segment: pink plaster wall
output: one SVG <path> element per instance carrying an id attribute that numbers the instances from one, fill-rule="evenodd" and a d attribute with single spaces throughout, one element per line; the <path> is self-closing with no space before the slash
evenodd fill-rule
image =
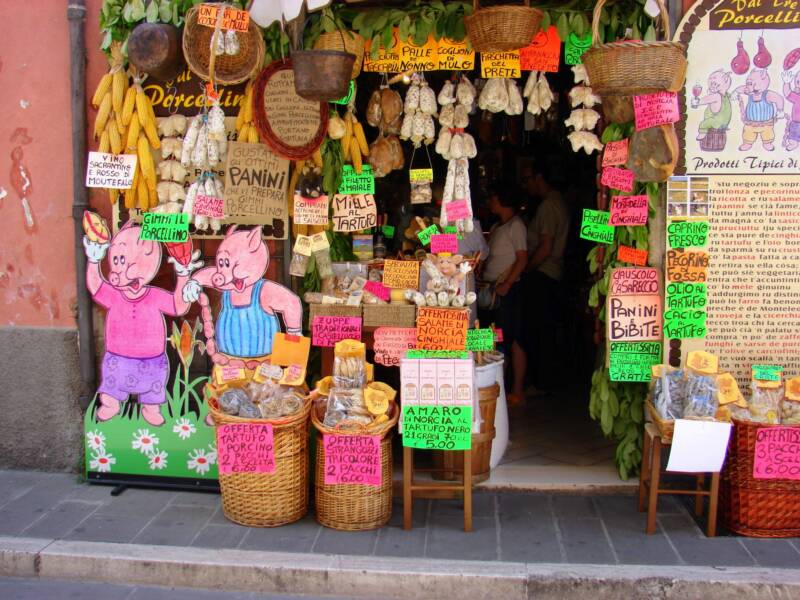
<path id="1" fill-rule="evenodd" d="M 74 326 L 75 277 L 71 210 L 72 184 L 69 33 L 65 0 L 3 0 L 3 14 L 13 16 L 20 26 L 4 28 L 0 41 L 0 127 L 0 291 L 0 325 L 37 326 Z M 103 56 L 98 50 L 98 17 L 101 0 L 88 0 L 86 31 L 89 50 L 89 87 L 91 93 L 105 66 Z M 34 226 L 27 226 L 22 203 L 27 198 Z"/>

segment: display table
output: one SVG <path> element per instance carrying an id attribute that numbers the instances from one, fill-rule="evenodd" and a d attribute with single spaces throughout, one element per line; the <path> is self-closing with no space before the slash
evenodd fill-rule
<path id="1" fill-rule="evenodd" d="M 716 472 L 711 473 L 709 490 L 705 488 L 706 473 L 697 474 L 692 473 L 696 478 L 696 489 L 676 488 L 660 488 L 661 466 L 661 452 L 663 447 L 669 446 L 670 442 L 664 442 L 655 424 L 646 422 L 645 428 L 642 466 L 640 473 L 638 496 L 638 511 L 643 512 L 647 510 L 646 534 L 655 534 L 658 494 L 695 495 L 695 515 L 702 515 L 705 496 L 709 498 L 708 521 L 706 531 L 707 537 L 714 537 L 716 533 L 716 527 L 718 504 L 720 473 Z"/>

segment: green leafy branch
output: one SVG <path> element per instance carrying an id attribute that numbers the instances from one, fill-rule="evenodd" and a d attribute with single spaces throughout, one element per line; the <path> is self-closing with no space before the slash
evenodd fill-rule
<path id="1" fill-rule="evenodd" d="M 602 360 L 593 374 L 589 408 L 591 418 L 600 422 L 603 433 L 617 443 L 615 459 L 621 479 L 626 479 L 637 472 L 641 462 L 642 452 L 642 434 L 644 403 L 648 387 L 642 383 L 619 382 L 610 381 L 604 353 L 605 349 L 601 344 Z M 649 249 L 649 227 L 645 226 L 616 226 L 614 243 L 606 246 L 595 246 L 587 255 L 590 273 L 597 278 L 589 293 L 588 305 L 598 310 L 598 320 L 605 322 L 605 298 L 608 292 L 610 276 L 613 268 L 624 266 L 617 258 L 619 246 L 624 245 L 643 250 Z M 633 193 L 648 196 L 650 218 L 654 217 L 659 204 L 660 188 L 659 183 L 646 183 L 636 182 Z M 612 124 L 606 127 L 601 137 L 603 143 L 618 141 L 630 136 L 634 130 L 634 123 Z M 612 197 L 621 193 L 612 189 Z"/>

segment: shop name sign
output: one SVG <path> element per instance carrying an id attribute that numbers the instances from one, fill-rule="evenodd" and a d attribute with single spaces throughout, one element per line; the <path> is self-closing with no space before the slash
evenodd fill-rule
<path id="1" fill-rule="evenodd" d="M 790 29 L 800 27 L 800 4 L 795 0 L 724 0 L 710 11 L 710 30 L 775 29 Z"/>

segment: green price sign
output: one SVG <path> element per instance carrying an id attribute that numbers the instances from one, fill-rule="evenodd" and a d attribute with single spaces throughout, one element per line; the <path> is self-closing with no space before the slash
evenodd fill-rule
<path id="1" fill-rule="evenodd" d="M 466 359 L 470 355 L 465 351 L 455 351 L 433 350 L 408 350 L 406 354 L 406 358 L 411 359 L 435 358 L 450 359 Z"/>
<path id="2" fill-rule="evenodd" d="M 470 329 L 467 331 L 466 346 L 466 351 L 490 351 L 494 350 L 494 331 L 490 328 L 485 328 L 483 329 Z"/>
<path id="3" fill-rule="evenodd" d="M 391 239 L 394 238 L 395 232 L 395 226 L 391 225 L 383 225 L 382 228 L 382 232 L 384 236 Z"/>
<path id="4" fill-rule="evenodd" d="M 430 240 L 432 235 L 440 233 L 436 224 L 433 224 L 418 233 L 417 236 L 424 247 L 430 244 Z"/>
<path id="5" fill-rule="evenodd" d="M 611 342 L 609 356 L 609 377 L 611 381 L 644 382 L 649 382 L 651 378 L 651 366 L 661 363 L 662 347 L 662 342 Z"/>
<path id="6" fill-rule="evenodd" d="M 674 220 L 668 223 L 667 230 L 667 238 L 668 244 L 671 249 L 680 249 L 696 247 L 707 247 L 709 226 L 708 221 L 687 220 L 679 221 Z"/>
<path id="7" fill-rule="evenodd" d="M 419 405 L 404 405 L 403 410 L 403 446 L 421 449 L 450 450 L 463 450 L 470 449 L 471 445 L 472 406 L 441 406 Z"/>
<path id="8" fill-rule="evenodd" d="M 664 334 L 667 339 L 684 339 L 705 338 L 707 330 L 706 325 L 707 313 L 705 309 L 667 309 L 664 314 Z"/>
<path id="9" fill-rule="evenodd" d="M 783 367 L 776 365 L 752 365 L 752 378 L 757 380 L 766 381 L 780 381 L 783 373 Z"/>
<path id="10" fill-rule="evenodd" d="M 581 38 L 571 32 L 567 37 L 564 50 L 565 56 L 565 63 L 571 65 L 582 64 L 581 56 L 591 47 L 592 39 L 592 34 L 588 33 Z"/>
<path id="11" fill-rule="evenodd" d="M 609 224 L 610 213 L 607 211 L 601 211 L 589 209 L 584 209 L 580 233 L 580 237 L 587 240 L 605 244 L 611 244 L 614 242 L 615 228 Z"/>
<path id="12" fill-rule="evenodd" d="M 357 173 L 351 165 L 344 165 L 342 168 L 342 180 L 339 189 L 340 194 L 360 195 L 361 194 L 375 194 L 375 180 L 371 165 L 363 165 L 361 174 Z"/>
<path id="13" fill-rule="evenodd" d="M 455 226 L 445 226 L 443 229 L 443 233 L 448 234 L 455 234 L 458 236 L 458 240 L 462 240 L 462 235 L 458 231 L 457 227 Z"/>
<path id="14" fill-rule="evenodd" d="M 678 282 L 672 282 L 667 285 L 666 296 L 666 301 L 667 309 L 698 309 L 705 308 L 707 301 L 707 287 L 705 283 Z"/>
<path id="15" fill-rule="evenodd" d="M 143 215 L 143 219 L 140 236 L 140 240 L 166 242 L 183 242 L 187 240 L 189 235 L 188 229 L 189 223 L 189 215 L 185 213 L 169 214 L 146 212 Z"/>

